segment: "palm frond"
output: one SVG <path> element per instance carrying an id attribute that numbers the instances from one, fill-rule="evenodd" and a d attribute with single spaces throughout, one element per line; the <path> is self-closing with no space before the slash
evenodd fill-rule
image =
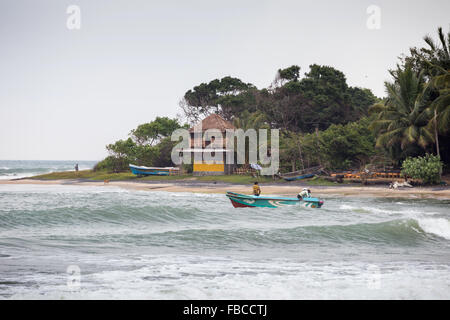
<path id="1" fill-rule="evenodd" d="M 413 125 L 410 125 L 404 132 L 404 136 L 409 144 L 411 144 L 417 141 L 419 137 L 417 136 L 419 135 L 418 128 Z"/>
<path id="2" fill-rule="evenodd" d="M 429 46 L 433 51 L 436 50 L 436 47 L 434 42 L 431 36 L 428 35 L 423 38 L 423 39 Z"/>
<path id="3" fill-rule="evenodd" d="M 438 27 L 438 34 L 441 44 L 442 47 L 444 51 L 446 58 L 450 57 L 449 56 L 449 50 L 448 50 L 446 41 L 445 36 L 443 32 L 442 27 Z"/>
<path id="4" fill-rule="evenodd" d="M 386 132 L 380 135 L 379 136 L 376 141 L 376 145 L 377 147 L 388 146 L 388 147 L 393 145 L 398 141 L 401 139 L 403 128 L 399 128 L 391 131 Z"/>

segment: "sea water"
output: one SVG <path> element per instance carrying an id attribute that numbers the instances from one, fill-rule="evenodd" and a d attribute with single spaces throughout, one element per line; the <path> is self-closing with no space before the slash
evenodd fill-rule
<path id="1" fill-rule="evenodd" d="M 7 299 L 450 299 L 450 200 L 420 200 L 344 197 L 322 197 L 319 190 L 312 190 L 315 196 L 323 198 L 326 204 L 320 209 L 289 206 L 278 208 L 234 208 L 224 194 L 177 193 L 150 191 L 129 191 L 112 186 L 38 185 L 0 185 L 0 297 Z"/>
<path id="2" fill-rule="evenodd" d="M 69 171 L 75 171 L 75 165 L 78 164 L 80 170 L 92 169 L 97 161 L 70 160 L 68 161 L 42 160 L 0 160 L 0 180 L 20 179 L 21 178 L 44 174 L 52 172 Z"/>

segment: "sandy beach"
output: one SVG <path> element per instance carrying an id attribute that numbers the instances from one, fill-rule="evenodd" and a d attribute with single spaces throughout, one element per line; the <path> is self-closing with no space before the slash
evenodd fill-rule
<path id="1" fill-rule="evenodd" d="M 89 186 L 101 186 L 118 187 L 131 190 L 152 191 L 181 192 L 206 193 L 223 193 L 230 191 L 247 194 L 251 193 L 251 186 L 225 183 L 221 182 L 179 181 L 175 182 L 145 181 L 110 181 L 108 184 L 100 181 L 76 180 L 47 180 L 22 179 L 18 180 L 6 180 L 0 181 L 0 184 L 7 185 L 27 184 L 44 185 L 66 185 Z M 311 186 L 309 187 L 314 195 L 318 197 L 323 196 L 366 197 L 382 197 L 420 199 L 436 199 L 443 200 L 450 199 L 450 187 L 424 187 L 404 188 L 395 190 L 389 189 L 385 186 L 335 185 L 337 186 Z M 263 194 L 286 195 L 295 195 L 304 187 L 300 184 L 281 185 L 276 183 L 272 184 L 260 184 Z"/>

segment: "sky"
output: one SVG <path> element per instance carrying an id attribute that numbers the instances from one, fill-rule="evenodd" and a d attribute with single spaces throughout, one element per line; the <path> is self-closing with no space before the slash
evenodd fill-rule
<path id="1" fill-rule="evenodd" d="M 128 137 L 129 132 L 140 124 L 151 121 L 158 116 L 176 117 L 181 112 L 179 102 L 186 91 L 201 83 L 228 76 L 236 77 L 262 88 L 271 84 L 279 68 L 300 65 L 302 76 L 312 63 L 332 66 L 346 74 L 348 85 L 368 88 L 379 97 L 385 96 L 384 81 L 390 81 L 388 69 L 395 67 L 399 55 L 408 53 L 410 47 L 424 45 L 423 36 L 428 34 L 436 37 L 438 25 L 448 32 L 450 25 L 450 1 L 358 0 L 329 1 L 239 0 L 216 1 L 88 0 L 0 0 L 0 160 L 100 160 L 107 155 L 105 145 Z M 79 16 L 67 9 L 74 4 L 79 10 Z M 80 29 L 67 27 L 78 21 Z M 371 10 L 371 6 L 379 7 L 379 14 Z"/>

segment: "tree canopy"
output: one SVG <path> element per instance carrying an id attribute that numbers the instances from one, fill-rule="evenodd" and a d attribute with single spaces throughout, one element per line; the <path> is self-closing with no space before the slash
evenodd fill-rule
<path id="1" fill-rule="evenodd" d="M 215 112 L 231 122 L 237 127 L 246 130 L 252 128 L 280 129 L 280 158 L 282 170 L 293 170 L 319 164 L 333 170 L 341 170 L 359 167 L 369 162 L 372 158 L 387 159 L 399 167 L 406 158 L 434 153 L 448 165 L 450 159 L 450 33 L 444 34 L 442 28 L 438 28 L 437 41 L 428 35 L 424 37 L 424 46 L 411 48 L 409 54 L 400 58 L 397 67 L 390 71 L 393 80 L 385 83 L 387 96 L 382 99 L 376 97 L 370 89 L 348 86 L 345 74 L 332 66 L 312 64 L 303 75 L 298 64 L 278 69 L 274 81 L 265 88 L 259 88 L 238 78 L 228 76 L 200 84 L 185 92 L 180 104 L 185 118 L 192 124 Z M 174 144 L 169 137 L 172 131 L 182 126 L 177 119 L 158 117 L 154 120 L 140 125 L 130 132 L 129 138 L 108 145 L 107 149 L 110 154 L 98 167 L 126 168 L 130 162 L 144 165 L 171 166 L 170 152 Z"/>
<path id="2" fill-rule="evenodd" d="M 203 83 L 186 92 L 181 104 L 186 118 L 195 122 L 202 116 L 215 112 L 229 120 L 237 118 L 245 111 L 252 113 L 258 111 L 266 114 L 272 127 L 297 132 L 311 132 L 317 127 L 322 130 L 333 124 L 339 123 L 343 124 L 354 121 L 367 114 L 367 108 L 378 100 L 369 89 L 348 87 L 345 76 L 341 71 L 332 67 L 313 64 L 308 72 L 301 79 L 299 66 L 295 65 L 278 70 L 273 85 L 267 88 L 258 89 L 253 85 L 236 78 L 227 77 L 213 80 L 207 84 Z"/>

